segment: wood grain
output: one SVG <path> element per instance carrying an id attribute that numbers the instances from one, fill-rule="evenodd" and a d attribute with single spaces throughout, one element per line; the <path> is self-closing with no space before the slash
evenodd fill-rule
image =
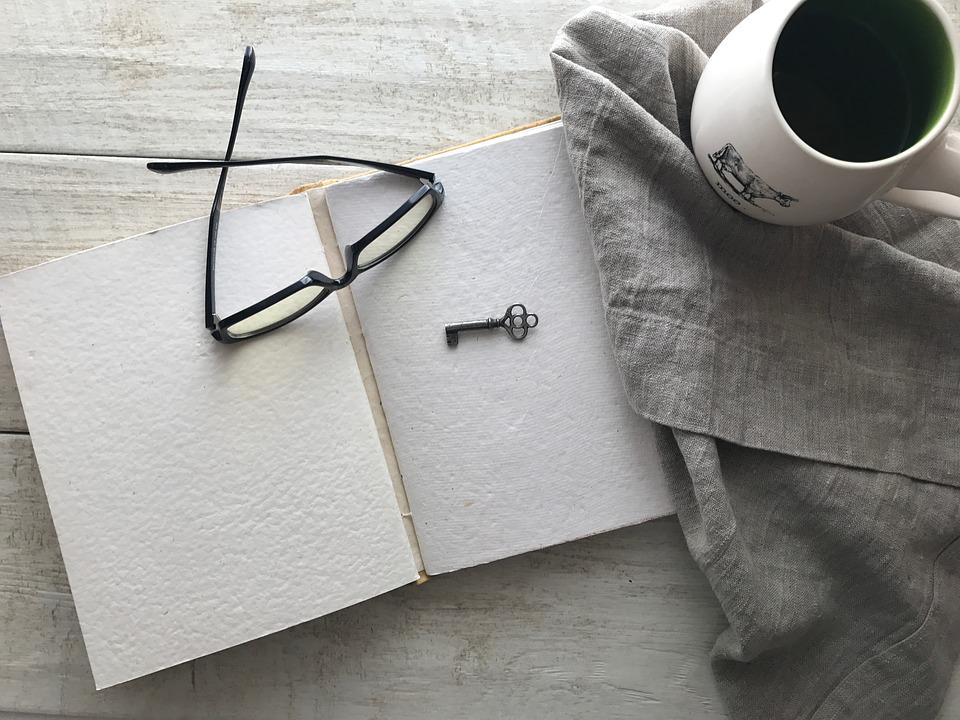
<path id="1" fill-rule="evenodd" d="M 0 326 L 0 432 L 12 432 L 19 433 L 26 432 L 27 427 L 5 339 Z"/>
<path id="2" fill-rule="evenodd" d="M 76 3 L 15 1 L 0 30 L 0 150 L 83 153 L 100 155 L 216 157 L 222 153 L 228 135 L 243 46 L 255 45 L 259 64 L 248 98 L 235 156 L 330 153 L 399 160 L 557 113 L 557 102 L 547 51 L 559 26 L 588 3 L 576 0 L 518 3 L 490 0 L 469 3 L 441 0 L 407 2 L 336 0 L 304 1 L 172 3 L 156 0 L 128 3 L 109 0 Z M 624 10 L 654 5 L 654 0 L 615 0 L 607 5 Z"/>

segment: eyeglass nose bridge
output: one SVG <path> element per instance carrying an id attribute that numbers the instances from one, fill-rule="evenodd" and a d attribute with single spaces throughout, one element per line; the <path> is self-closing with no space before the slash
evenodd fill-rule
<path id="1" fill-rule="evenodd" d="M 315 284 L 333 290 L 341 289 L 349 284 L 357 274 L 351 273 L 349 268 L 341 278 L 331 278 L 315 270 L 310 270 L 300 281 L 305 285 Z M 351 267 L 348 262 L 347 268 Z"/>

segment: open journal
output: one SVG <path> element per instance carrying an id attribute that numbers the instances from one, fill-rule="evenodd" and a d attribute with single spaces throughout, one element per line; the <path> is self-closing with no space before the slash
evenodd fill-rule
<path id="1" fill-rule="evenodd" d="M 262 337 L 226 347 L 211 339 L 203 323 L 205 217 L 117 242 L 0 278 L 0 313 L 97 688 L 106 687 L 309 620 L 417 580 L 640 522 L 671 512 L 650 425 L 628 407 L 606 335 L 598 280 L 560 125 L 556 122 L 417 161 L 442 179 L 448 198 L 430 222 L 402 251 L 292 324 Z M 260 299 L 312 269 L 325 273 L 340 262 L 337 245 L 365 233 L 408 197 L 412 180 L 374 173 L 223 214 L 218 249 L 218 301 L 224 316 Z M 512 341 L 502 330 L 463 334 L 456 350 L 447 346 L 442 328 L 448 322 L 498 316 L 512 303 L 524 303 L 541 321 L 523 342 Z"/>

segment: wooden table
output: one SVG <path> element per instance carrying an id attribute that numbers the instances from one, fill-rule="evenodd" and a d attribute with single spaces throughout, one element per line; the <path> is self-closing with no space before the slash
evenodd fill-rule
<path id="1" fill-rule="evenodd" d="M 508 0 L 355 3 L 348 0 L 190 3 L 46 0 L 4 6 L 0 36 L 0 273 L 207 213 L 215 180 L 210 174 L 157 177 L 143 168 L 149 158 L 205 158 L 223 155 L 244 44 L 255 44 L 259 61 L 235 152 L 236 157 L 328 152 L 398 161 L 558 112 L 547 52 L 557 28 L 584 4 L 570 0 L 513 3 Z M 709 673 L 708 652 L 724 621 L 712 593 L 688 555 L 677 522 L 668 519 L 441 577 L 252 643 L 96 693 L 5 347 L 0 342 L 0 716 L 239 718 L 632 718 L 682 720 L 725 718 Z M 228 206 L 272 198 L 325 174 L 324 169 L 286 166 L 232 174 Z M 960 689 L 957 682 L 941 718 L 960 718 Z M 654 3 L 614 0 L 613 9 L 635 10 Z M 956 19 L 960 0 L 950 0 L 949 9 Z"/>

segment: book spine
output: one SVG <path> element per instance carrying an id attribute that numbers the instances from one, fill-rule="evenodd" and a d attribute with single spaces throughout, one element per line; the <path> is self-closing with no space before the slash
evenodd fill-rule
<path id="1" fill-rule="evenodd" d="M 366 391 L 371 412 L 377 431 L 415 563 L 420 574 L 417 584 L 427 581 L 420 547 L 388 424 L 383 410 L 379 391 L 367 350 L 358 313 L 349 287 L 338 291 L 338 297 L 363 384 Z M 345 271 L 343 260 L 332 223 L 324 194 L 320 192 L 308 195 L 329 268 L 334 275 L 342 275 Z"/>

